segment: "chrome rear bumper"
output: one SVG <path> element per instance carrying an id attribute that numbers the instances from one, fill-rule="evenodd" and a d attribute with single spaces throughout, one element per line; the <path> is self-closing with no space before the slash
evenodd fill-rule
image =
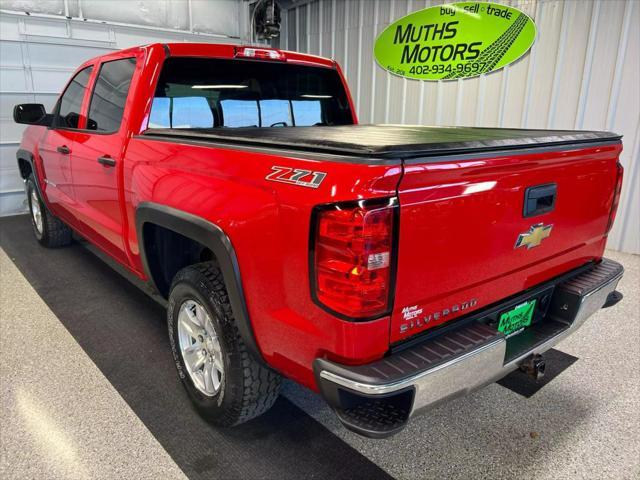
<path id="1" fill-rule="evenodd" d="M 586 319 L 603 306 L 623 275 L 623 266 L 607 259 L 569 278 L 564 277 L 555 283 L 550 282 L 476 315 L 468 321 L 455 322 L 460 325 L 371 364 L 355 367 L 339 365 L 323 359 L 317 359 L 314 366 L 321 392 L 346 427 L 358 433 L 374 438 L 386 437 L 402 429 L 412 415 L 449 399 L 471 392 L 496 381 L 513 371 L 528 357 L 545 352 L 582 326 Z M 526 298 L 537 296 L 547 295 L 549 300 L 544 317 L 524 332 L 508 339 L 490 325 L 490 319 Z"/>

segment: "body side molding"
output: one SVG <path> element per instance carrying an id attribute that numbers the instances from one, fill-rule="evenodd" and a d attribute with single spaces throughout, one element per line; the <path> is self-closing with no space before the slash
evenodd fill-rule
<path id="1" fill-rule="evenodd" d="M 241 280 L 239 267 L 235 251 L 228 237 L 218 226 L 199 217 L 177 209 L 151 202 L 142 202 L 137 207 L 135 221 L 141 259 L 145 273 L 156 291 L 158 291 L 148 262 L 143 239 L 143 228 L 146 223 L 154 224 L 169 229 L 204 245 L 212 251 L 216 258 L 220 267 L 239 332 L 249 351 L 259 360 L 264 361 L 256 342 L 246 306 Z"/>

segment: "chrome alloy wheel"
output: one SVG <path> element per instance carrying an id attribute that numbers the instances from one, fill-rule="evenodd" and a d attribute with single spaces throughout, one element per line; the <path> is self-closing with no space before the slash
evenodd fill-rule
<path id="1" fill-rule="evenodd" d="M 224 369 L 221 346 L 210 317 L 203 306 L 194 300 L 185 300 L 180 307 L 178 317 L 178 332 L 180 351 L 190 377 L 195 387 L 204 395 L 213 396 L 218 392 L 223 381 Z"/>
<path id="2" fill-rule="evenodd" d="M 39 234 L 43 234 L 43 227 L 42 214 L 39 199 L 36 190 L 32 188 L 31 193 L 31 212 L 34 223 Z"/>

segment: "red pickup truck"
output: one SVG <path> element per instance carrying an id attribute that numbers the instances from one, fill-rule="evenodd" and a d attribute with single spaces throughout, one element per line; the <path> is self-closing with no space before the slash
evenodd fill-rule
<path id="1" fill-rule="evenodd" d="M 615 290 L 623 266 L 601 257 L 616 213 L 623 172 L 618 160 L 622 148 L 620 136 L 604 132 L 435 127 L 357 124 L 354 106 L 339 66 L 332 60 L 273 49 L 227 45 L 155 44 L 120 51 L 85 62 L 75 73 L 50 114 L 39 104 L 16 105 L 14 120 L 27 125 L 17 158 L 25 182 L 35 237 L 47 248 L 70 244 L 74 230 L 148 284 L 166 301 L 170 343 L 180 379 L 201 413 L 218 425 L 235 425 L 263 413 L 275 402 L 283 375 L 321 393 L 348 429 L 372 437 L 385 437 L 401 430 L 415 412 L 488 384 L 519 368 L 537 377 L 545 373 L 542 353 L 572 333 L 597 309 L 615 304 L 622 296 Z"/>

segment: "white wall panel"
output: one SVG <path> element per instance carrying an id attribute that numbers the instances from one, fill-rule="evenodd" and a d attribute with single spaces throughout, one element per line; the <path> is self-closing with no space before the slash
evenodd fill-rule
<path id="1" fill-rule="evenodd" d="M 5 10 L 74 17 L 93 20 L 181 30 L 240 37 L 240 17 L 244 7 L 240 0 L 74 0 L 0 0 L 0 7 Z M 47 24 L 41 34 L 47 34 L 46 29 L 52 26 Z M 32 25 L 39 31 L 39 25 Z"/>
<path id="2" fill-rule="evenodd" d="M 107 1 L 101 0 L 81 0 L 80 5 L 82 17 L 87 18 L 112 22 L 128 23 L 156 27 L 164 27 L 181 30 L 188 30 L 189 17 L 186 2 L 179 0 L 111 0 Z"/>
<path id="3" fill-rule="evenodd" d="M 240 23 L 247 19 L 247 4 L 242 0 L 188 1 L 184 0 L 112 1 L 76 0 L 39 2 L 23 0 L 0 0 L 0 104 L 0 216 L 24 210 L 23 184 L 18 174 L 15 156 L 24 127 L 13 122 L 12 113 L 14 104 L 31 102 L 42 103 L 50 111 L 62 89 L 75 69 L 87 59 L 115 50 L 155 42 L 194 42 L 237 43 L 241 32 L 247 33 L 247 26 Z M 75 18 L 69 19 L 59 16 L 65 12 L 65 2 L 71 16 L 82 15 L 85 20 Z M 23 11 L 29 11 L 34 15 L 25 15 Z M 192 14 L 190 26 L 189 6 Z M 137 23 L 143 25 L 133 25 L 124 23 Z"/>
<path id="4" fill-rule="evenodd" d="M 4 9 L 8 9 L 16 11 L 56 15 L 64 15 L 65 11 L 64 0 L 49 0 L 45 1 L 39 0 L 2 0 L 0 3 L 0 7 Z"/>
<path id="5" fill-rule="evenodd" d="M 521 9 L 534 18 L 538 31 L 538 37 L 530 53 L 506 68 L 478 78 L 453 81 L 425 82 L 403 79 L 390 74 L 378 66 L 372 56 L 374 40 L 387 25 L 408 13 L 433 5 L 450 2 L 418 0 L 301 0 L 283 14 L 283 36 L 279 47 L 335 58 L 342 65 L 354 97 L 361 123 L 397 123 L 435 125 L 469 125 L 493 127 L 584 129 L 612 130 L 624 135 L 624 151 L 620 159 L 626 171 L 617 222 L 609 238 L 609 247 L 638 254 L 640 247 L 640 2 L 635 0 L 594 0 L 574 1 L 548 0 L 497 0 Z M 300 28 L 300 17 L 306 24 Z"/>
<path id="6" fill-rule="evenodd" d="M 223 33 L 230 36 L 240 37 L 241 15 L 242 14 L 239 0 L 191 0 L 192 7 L 192 30 L 197 32 L 212 33 Z"/>

